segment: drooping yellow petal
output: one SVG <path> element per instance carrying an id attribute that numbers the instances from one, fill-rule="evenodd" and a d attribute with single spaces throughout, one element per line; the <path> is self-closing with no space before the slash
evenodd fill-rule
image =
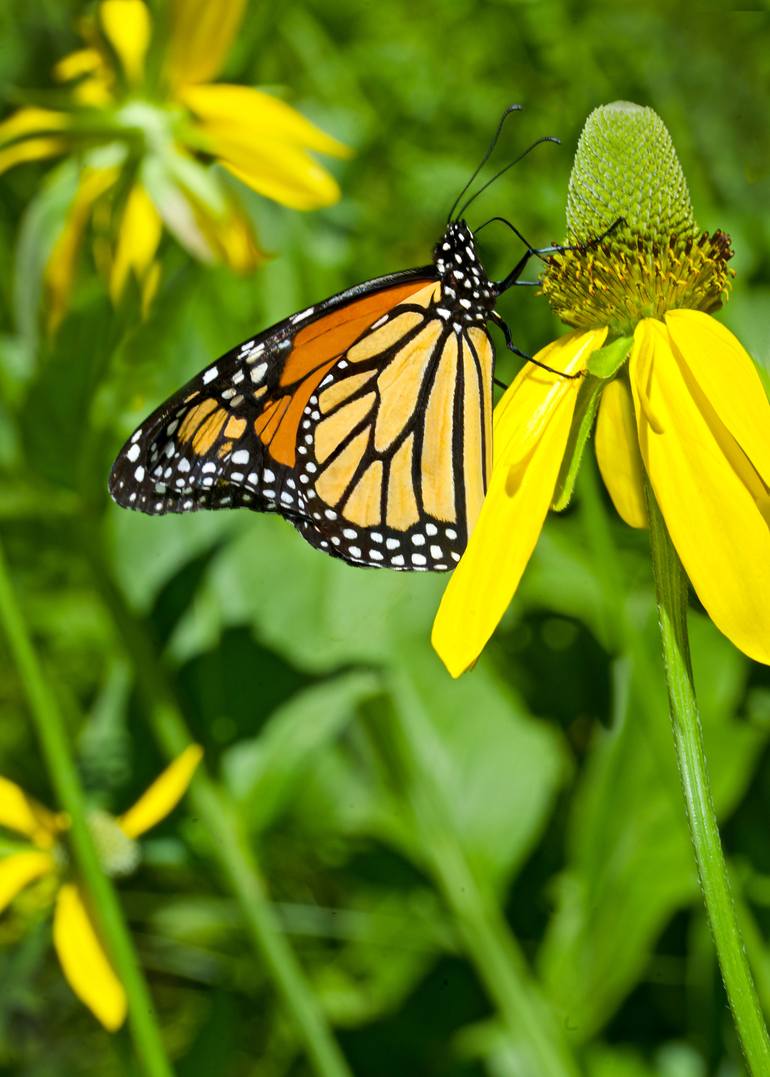
<path id="1" fill-rule="evenodd" d="M 770 404 L 755 365 L 736 337 L 722 324 L 703 312 L 690 310 L 672 310 L 664 316 L 679 357 L 686 365 L 721 420 L 752 462 L 766 484 L 770 484 Z"/>
<path id="2" fill-rule="evenodd" d="M 309 150 L 339 155 L 347 152 L 341 143 L 327 135 L 285 103 L 250 87 L 226 86 L 190 86 L 180 95 L 197 119 L 199 128 L 207 138 L 212 154 L 238 178 L 259 193 L 291 208 L 305 210 L 331 204 L 339 198 L 339 188 L 332 175 L 312 157 Z"/>
<path id="3" fill-rule="evenodd" d="M 273 95 L 251 87 L 229 84 L 187 86 L 180 96 L 185 105 L 206 125 L 225 136 L 247 144 L 268 141 L 290 145 L 332 156 L 345 157 L 351 155 L 348 147 L 322 130 L 291 106 Z"/>
<path id="4" fill-rule="evenodd" d="M 151 24 L 150 13 L 144 0 L 101 0 L 98 10 L 103 32 L 118 58 L 129 83 L 136 85 L 141 81 L 144 71 L 144 62 L 151 36 Z"/>
<path id="5" fill-rule="evenodd" d="M 250 221 L 240 207 L 234 203 L 230 203 L 223 216 L 216 218 L 209 215 L 201 207 L 196 215 L 199 227 L 219 259 L 237 272 L 243 273 L 252 269 L 264 259 L 264 255 L 258 247 Z"/>
<path id="6" fill-rule="evenodd" d="M 119 174 L 116 168 L 90 168 L 83 171 L 78 189 L 62 229 L 50 253 L 45 270 L 45 283 L 48 297 L 47 322 L 50 330 L 54 330 L 59 324 L 67 308 L 75 274 L 75 263 L 94 202 L 114 184 Z"/>
<path id="7" fill-rule="evenodd" d="M 745 454 L 717 414 L 676 349 L 664 323 L 648 318 L 637 326 L 629 367 L 642 458 L 669 532 L 684 567 L 700 599 L 714 623 L 740 649 L 756 660 L 770 665 L 770 496 Z M 651 424 L 643 399 L 645 393 L 657 421 Z"/>
<path id="8" fill-rule="evenodd" d="M 17 139 L 31 136 L 48 135 L 65 130 L 71 125 L 71 118 L 67 113 L 35 107 L 25 107 L 19 109 L 0 123 L 0 143 L 7 143 Z"/>
<path id="9" fill-rule="evenodd" d="M 494 464 L 489 488 L 470 542 L 444 593 L 433 627 L 432 644 L 453 677 L 462 674 L 478 657 L 511 600 L 537 540 L 549 508 L 567 440 L 580 381 L 558 377 L 531 364 L 523 369 L 498 405 L 495 416 Z M 603 329 L 585 333 L 571 332 L 538 353 L 537 358 L 560 372 L 573 373 L 584 369 L 590 354 L 602 345 L 607 331 Z"/>
<path id="10" fill-rule="evenodd" d="M 41 160 L 67 152 L 69 145 L 66 139 L 55 137 L 31 138 L 0 148 L 0 174 L 19 164 Z"/>
<path id="11" fill-rule="evenodd" d="M 57 62 L 53 69 L 54 76 L 58 81 L 65 82 L 91 74 L 101 69 L 103 65 L 103 59 L 95 48 L 84 48 L 70 53 Z"/>
<path id="12" fill-rule="evenodd" d="M 124 833 L 131 838 L 137 838 L 163 819 L 172 811 L 186 791 L 203 754 L 202 748 L 197 745 L 190 745 L 170 765 L 127 812 L 118 821 Z"/>
<path id="13" fill-rule="evenodd" d="M 166 67 L 167 77 L 173 87 L 188 83 L 208 82 L 220 71 L 242 19 L 245 7 L 245 0 L 217 0 L 216 4 L 208 0 L 171 0 L 169 21 L 170 29 Z"/>
<path id="14" fill-rule="evenodd" d="M 54 913 L 53 940 L 63 972 L 73 991 L 108 1031 L 115 1031 L 122 1025 L 126 1014 L 126 996 L 122 985 L 103 946 L 87 906 L 85 897 L 78 886 L 72 883 L 65 883 L 60 888 Z"/>
<path id="15" fill-rule="evenodd" d="M 0 860 L 0 912 L 1 914 L 22 889 L 35 880 L 55 870 L 55 861 L 51 854 L 35 850 L 31 850 L 12 854 Z"/>
<path id="16" fill-rule="evenodd" d="M 643 484 L 643 467 L 639 450 L 636 425 L 631 397 L 625 383 L 619 378 L 612 381 L 603 389 L 597 422 L 595 444 L 597 460 L 603 479 L 617 512 L 628 525 L 635 528 L 646 528 L 648 523 Z"/>
<path id="17" fill-rule="evenodd" d="M 129 274 L 133 273 L 139 283 L 143 282 L 153 262 L 162 234 L 162 220 L 150 197 L 141 185 L 137 183 L 131 189 L 127 198 L 120 226 L 117 230 L 117 241 L 110 274 L 109 289 L 113 302 L 117 302 L 122 294 Z"/>
<path id="18" fill-rule="evenodd" d="M 0 777 L 0 826 L 13 830 L 28 837 L 41 849 L 49 849 L 53 844 L 57 834 L 66 827 L 66 816 L 50 811 L 27 794 L 16 784 L 5 778 Z"/>

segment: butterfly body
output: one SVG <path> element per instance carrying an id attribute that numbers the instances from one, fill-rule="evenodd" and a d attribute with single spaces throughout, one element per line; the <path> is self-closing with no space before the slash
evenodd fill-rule
<path id="1" fill-rule="evenodd" d="M 477 257 L 472 231 L 463 221 L 452 221 L 436 247 L 432 265 L 368 281 L 294 315 L 222 356 L 162 405 L 127 442 L 114 464 L 109 490 L 119 505 L 151 514 L 240 507 L 281 513 L 315 547 L 354 564 L 418 571 L 451 569 L 460 557 L 481 507 L 491 463 L 491 425 L 494 352 L 487 329 L 499 292 Z"/>

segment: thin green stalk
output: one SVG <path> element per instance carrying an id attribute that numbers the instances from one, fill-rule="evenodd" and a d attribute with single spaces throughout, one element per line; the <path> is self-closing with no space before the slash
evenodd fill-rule
<path id="1" fill-rule="evenodd" d="M 770 1072 L 770 1042 L 739 929 L 712 799 L 691 664 L 687 626 L 687 580 L 652 492 L 647 488 L 651 546 L 670 711 L 677 759 L 701 886 L 727 995 L 746 1060 L 753 1076 L 764 1077 Z"/>
<path id="2" fill-rule="evenodd" d="M 172 1071 L 166 1057 L 152 1002 L 112 883 L 103 872 L 87 821 L 85 799 L 70 749 L 61 712 L 46 680 L 15 597 L 3 552 L 0 547 L 0 619 L 22 682 L 52 784 L 60 806 L 70 817 L 70 840 L 80 877 L 86 888 L 118 976 L 126 993 L 129 1023 L 139 1061 L 148 1077 L 171 1077 Z"/>
<path id="3" fill-rule="evenodd" d="M 293 1020 L 300 1038 L 319 1077 L 352 1077 L 349 1068 L 275 913 L 246 829 L 228 792 L 200 767 L 188 793 L 192 808 L 202 821 L 210 841 L 211 851 L 239 905 L 244 924 L 256 954 L 275 984 Z M 112 617 L 133 665 L 138 687 L 147 707 L 147 719 L 162 749 L 169 758 L 175 758 L 193 741 L 160 661 L 144 626 L 129 607 L 113 580 L 91 531 L 84 527 L 80 533 L 83 548 L 89 560 L 95 583 Z"/>
<path id="4" fill-rule="evenodd" d="M 530 972 L 526 960 L 501 912 L 495 896 L 482 885 L 473 871 L 459 837 L 451 825 L 449 808 L 434 769 L 442 751 L 432 727 L 419 706 L 406 705 L 390 714 L 391 731 L 420 838 L 420 844 L 428 858 L 428 866 L 447 906 L 451 910 L 466 951 L 509 1033 L 518 1057 L 518 1073 L 523 1077 L 576 1077 L 580 1072 L 551 1009 Z"/>

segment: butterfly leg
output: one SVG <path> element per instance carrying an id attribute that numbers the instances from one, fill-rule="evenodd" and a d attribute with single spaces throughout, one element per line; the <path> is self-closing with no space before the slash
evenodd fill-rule
<path id="1" fill-rule="evenodd" d="M 572 380 L 577 379 L 583 376 L 583 371 L 571 374 L 561 371 L 556 370 L 534 358 L 521 350 L 513 343 L 509 327 L 502 317 L 494 310 L 489 317 L 502 330 L 505 340 L 507 349 L 516 355 L 531 363 L 560 377 Z"/>
<path id="2" fill-rule="evenodd" d="M 495 285 L 498 295 L 515 286 L 538 286 L 540 282 L 521 281 L 519 277 L 532 257 L 545 257 L 549 255 L 563 253 L 577 249 L 583 249 L 597 246 L 601 243 L 620 225 L 626 223 L 623 217 L 617 218 L 609 228 L 599 236 L 585 244 L 575 245 L 564 245 L 554 244 L 539 248 L 533 247 L 523 235 L 511 222 L 504 218 L 496 217 L 491 220 L 498 220 L 506 224 L 510 229 L 525 246 L 527 250 L 508 275 Z"/>

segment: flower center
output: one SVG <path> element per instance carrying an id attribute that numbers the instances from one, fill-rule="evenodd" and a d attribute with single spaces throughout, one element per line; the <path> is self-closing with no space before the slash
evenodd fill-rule
<path id="1" fill-rule="evenodd" d="M 597 246 L 581 246 L 550 257 L 542 281 L 542 290 L 556 313 L 566 324 L 583 329 L 609 325 L 615 335 L 630 335 L 640 320 L 649 317 L 661 318 L 667 310 L 680 308 L 695 309 L 710 313 L 719 308 L 728 298 L 734 272 L 726 265 L 733 254 L 728 234 L 718 231 L 710 236 L 704 232 L 698 238 L 673 236 L 666 242 L 639 237 L 614 244 L 611 237 Z"/>
<path id="2" fill-rule="evenodd" d="M 125 834 L 114 817 L 101 809 L 94 809 L 88 813 L 88 825 L 103 868 L 107 874 L 113 877 L 130 875 L 137 867 L 140 860 L 140 851 L 138 843 Z"/>
<path id="3" fill-rule="evenodd" d="M 588 117 L 578 144 L 569 185 L 567 208 L 567 245 L 571 248 L 548 259 L 541 286 L 555 312 L 569 325 L 583 329 L 608 326 L 614 336 L 630 335 L 643 317 L 661 318 L 668 309 L 685 308 L 713 312 L 727 300 L 734 272 L 726 266 L 732 255 L 729 238 L 724 232 L 700 233 L 695 221 L 686 180 L 666 125 L 653 110 L 621 100 L 598 108 Z"/>

